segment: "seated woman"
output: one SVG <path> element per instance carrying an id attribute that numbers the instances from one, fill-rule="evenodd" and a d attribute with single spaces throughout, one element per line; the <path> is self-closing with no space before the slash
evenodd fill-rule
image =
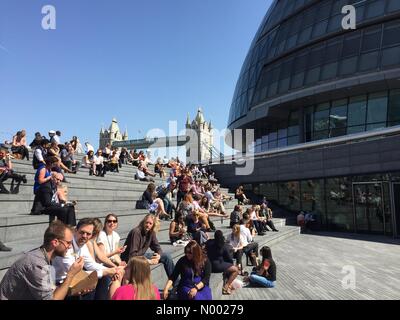
<path id="1" fill-rule="evenodd" d="M 132 160 L 132 165 L 137 167 L 138 165 L 139 167 L 139 160 L 140 162 L 139 155 L 135 149 L 133 152 L 131 150 L 130 157 L 131 162 Z"/>
<path id="2" fill-rule="evenodd" d="M 245 195 L 243 186 L 240 186 L 236 189 L 235 194 L 235 199 L 239 200 L 238 201 L 239 206 L 240 205 L 244 204 L 248 204 L 249 203 L 249 199 L 247 199 L 246 195 Z"/>
<path id="3" fill-rule="evenodd" d="M 183 216 L 186 221 L 186 222 L 189 226 L 189 220 L 187 220 L 190 215 L 192 215 L 195 210 L 198 212 L 200 221 L 205 225 L 206 230 L 210 230 L 210 225 L 208 221 L 208 214 L 196 203 L 195 203 L 191 194 L 192 193 L 187 193 L 182 200 L 179 205 L 177 211 L 182 213 Z"/>
<path id="4" fill-rule="evenodd" d="M 155 165 L 155 173 L 158 173 L 160 176 L 160 178 L 164 179 L 166 175 L 164 168 L 161 162 L 161 158 L 160 158 Z"/>
<path id="5" fill-rule="evenodd" d="M 135 179 L 140 181 L 147 182 L 154 182 L 155 180 L 153 178 L 149 177 L 147 177 L 143 166 L 142 164 L 139 164 L 137 170 L 136 174 L 135 175 Z"/>
<path id="6" fill-rule="evenodd" d="M 188 239 L 187 229 L 182 214 L 178 212 L 177 214 L 176 212 L 175 219 L 170 223 L 169 232 L 169 237 L 171 244 L 172 244 L 178 241 L 178 240 L 187 241 Z"/>
<path id="7" fill-rule="evenodd" d="M 120 269 L 114 277 L 109 290 L 109 296 L 111 300 L 160 300 L 160 296 L 158 288 L 153 283 L 152 285 L 150 266 L 146 258 L 142 256 L 135 256 L 130 259 L 126 268 L 125 269 Z"/>
<path id="8" fill-rule="evenodd" d="M 118 156 L 116 151 L 114 150 L 111 155 L 110 158 L 109 165 L 109 169 L 111 172 L 115 172 L 119 173 L 119 156 Z"/>
<path id="9" fill-rule="evenodd" d="M 94 175 L 102 177 L 104 177 L 104 176 L 106 172 L 106 168 L 102 154 L 102 150 L 98 149 L 93 159 L 93 169 Z"/>
<path id="10" fill-rule="evenodd" d="M 155 192 L 155 188 L 156 188 L 154 183 L 150 183 L 147 188 L 142 195 L 142 200 L 144 200 L 148 202 L 149 208 L 150 213 L 155 213 L 156 216 L 160 218 L 164 218 L 165 217 L 169 219 L 169 215 L 166 213 L 163 200 L 159 198 L 157 198 L 157 193 Z"/>
<path id="11" fill-rule="evenodd" d="M 239 224 L 235 224 L 232 229 L 232 233 L 229 237 L 229 244 L 232 246 L 233 250 L 233 256 L 236 260 L 237 267 L 241 275 L 243 275 L 242 259 L 243 253 L 243 248 L 248 245 L 246 238 L 242 235 L 241 234 L 240 226 Z"/>
<path id="12" fill-rule="evenodd" d="M 179 275 L 180 277 L 180 281 L 178 287 L 178 300 L 212 300 L 212 293 L 209 284 L 211 269 L 211 265 L 206 255 L 204 255 L 201 247 L 194 241 L 190 241 L 185 248 L 185 256 L 180 258 L 177 263 L 172 274 L 166 284 L 163 293 L 164 300 L 168 298 L 169 292 Z"/>
<path id="13" fill-rule="evenodd" d="M 118 219 L 116 215 L 111 213 L 106 216 L 104 225 L 103 230 L 100 231 L 97 241 L 98 246 L 114 264 L 119 266 L 122 262 L 119 255 L 125 251 L 126 247 L 120 247 L 119 242 L 120 244 L 120 238 L 119 234 L 115 231 L 118 226 Z"/>
<path id="14" fill-rule="evenodd" d="M 13 136 L 12 144 L 11 148 L 11 152 L 16 155 L 23 160 L 25 157 L 29 162 L 29 152 L 26 146 L 26 132 L 27 131 L 23 130 L 22 131 L 18 131 L 15 136 Z"/>
<path id="15" fill-rule="evenodd" d="M 232 293 L 232 289 L 231 285 L 239 273 L 238 269 L 233 263 L 233 259 L 231 253 L 231 249 L 229 245 L 225 242 L 225 239 L 221 230 L 217 230 L 215 233 L 214 239 L 208 240 L 206 243 L 206 249 L 207 255 L 211 263 L 213 273 L 224 273 L 224 278 L 227 279 L 222 291 L 223 293 L 228 295 Z"/>
<path id="16" fill-rule="evenodd" d="M 89 174 L 90 176 L 93 175 L 95 169 L 94 168 L 94 151 L 90 150 L 83 158 L 81 167 L 89 169 Z"/>
<path id="17" fill-rule="evenodd" d="M 47 157 L 54 157 L 58 159 L 58 164 L 57 166 L 52 169 L 57 172 L 60 173 L 62 172 L 61 169 L 65 172 L 71 173 L 75 173 L 75 172 L 71 170 L 66 166 L 64 165 L 60 156 L 60 149 L 57 144 L 57 142 L 53 141 L 50 146 L 50 147 L 47 152 Z"/>
<path id="18" fill-rule="evenodd" d="M 33 207 L 30 214 L 46 214 L 50 216 L 50 220 L 54 217 L 66 224 L 73 226 L 76 226 L 75 207 L 72 205 L 66 205 L 60 202 L 57 192 L 57 186 L 62 180 L 62 175 L 56 172 L 52 171 L 53 167 L 58 165 L 59 160 L 55 157 L 50 157 L 46 159 L 46 165 L 40 164 L 35 175 L 34 192 L 35 196 Z"/>
<path id="19" fill-rule="evenodd" d="M 276 265 L 272 257 L 271 249 L 267 246 L 263 246 L 260 251 L 260 255 L 262 256 L 262 262 L 256 269 L 256 271 L 252 272 L 249 278 L 250 283 L 254 285 L 264 287 L 271 288 L 275 287 L 276 281 Z"/>
<path id="20" fill-rule="evenodd" d="M 117 267 L 117 264 L 112 261 L 107 255 L 104 251 L 99 244 L 99 237 L 101 230 L 102 232 L 103 225 L 100 219 L 94 217 L 93 222 L 94 226 L 93 233 L 90 240 L 87 243 L 88 248 L 90 253 L 94 260 L 98 262 L 103 264 L 108 267 Z"/>
<path id="21" fill-rule="evenodd" d="M 207 232 L 206 234 L 207 229 L 206 225 L 200 221 L 199 216 L 200 218 L 200 215 L 198 211 L 194 211 L 191 215 L 188 216 L 188 231 L 191 235 L 193 240 L 194 240 L 202 246 L 208 239 L 209 238 Z"/>

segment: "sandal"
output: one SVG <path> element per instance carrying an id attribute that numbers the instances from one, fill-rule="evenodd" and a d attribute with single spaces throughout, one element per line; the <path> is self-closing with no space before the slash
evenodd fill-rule
<path id="1" fill-rule="evenodd" d="M 227 288 L 223 287 L 222 290 L 222 294 L 225 295 L 231 295 L 232 293 L 229 287 Z"/>

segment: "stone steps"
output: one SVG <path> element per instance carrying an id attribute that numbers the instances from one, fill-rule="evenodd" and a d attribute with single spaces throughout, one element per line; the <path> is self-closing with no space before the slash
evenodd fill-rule
<path id="1" fill-rule="evenodd" d="M 41 238 L 34 238 L 29 240 L 21 240 L 8 243 L 14 250 L 10 252 L 0 252 L 0 281 L 7 270 L 22 254 L 39 246 L 42 240 Z M 299 228 L 285 225 L 285 219 L 274 219 L 275 225 L 279 228 L 280 232 L 269 232 L 264 236 L 256 236 L 255 241 L 259 242 L 260 249 L 264 245 L 269 245 L 277 243 L 295 235 L 299 235 Z M 183 247 L 174 247 L 169 243 L 168 232 L 169 222 L 162 221 L 160 231 L 158 234 L 159 241 L 164 251 L 170 253 L 175 263 L 184 254 Z M 167 279 L 163 266 L 161 264 L 156 266 L 152 266 L 152 281 L 157 285 L 159 289 L 163 289 Z M 222 295 L 222 274 L 212 274 L 210 281 L 210 286 L 213 292 L 213 299 L 221 299 Z M 119 215 L 119 227 L 118 232 L 121 237 L 121 246 L 127 235 L 131 229 L 139 223 L 144 215 L 138 215 L 139 219 L 130 225 L 123 223 Z M 214 222 L 217 228 L 223 231 L 226 238 L 232 230 L 228 228 L 228 221 L 221 222 L 219 218 L 213 218 Z M 208 234 L 212 237 L 212 233 Z"/>

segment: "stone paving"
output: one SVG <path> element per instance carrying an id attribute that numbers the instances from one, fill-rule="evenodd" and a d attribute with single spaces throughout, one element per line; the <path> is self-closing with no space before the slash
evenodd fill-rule
<path id="1" fill-rule="evenodd" d="M 231 296 L 223 296 L 222 300 L 333 300 L 400 299 L 400 241 L 386 237 L 366 236 L 332 233 L 320 233 L 316 234 L 302 234 L 279 243 L 271 247 L 273 256 L 277 266 L 277 284 L 274 289 L 245 287 L 236 291 Z M 352 268 L 355 272 L 355 282 L 348 282 Z"/>

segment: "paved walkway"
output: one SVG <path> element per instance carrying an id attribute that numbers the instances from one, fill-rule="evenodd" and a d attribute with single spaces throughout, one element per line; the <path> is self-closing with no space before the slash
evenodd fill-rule
<path id="1" fill-rule="evenodd" d="M 237 290 L 232 296 L 223 296 L 223 300 L 293 300 L 358 299 L 400 299 L 400 241 L 394 241 L 388 238 L 368 236 L 344 235 L 329 233 L 322 233 L 318 234 L 302 234 L 284 241 L 272 247 L 272 253 L 277 265 L 277 285 L 274 289 L 260 288 L 251 288 L 247 287 Z M 349 284 L 347 288 L 342 287 L 352 267 L 355 272 L 354 290 Z M 359 239 L 348 239 L 355 236 Z"/>

